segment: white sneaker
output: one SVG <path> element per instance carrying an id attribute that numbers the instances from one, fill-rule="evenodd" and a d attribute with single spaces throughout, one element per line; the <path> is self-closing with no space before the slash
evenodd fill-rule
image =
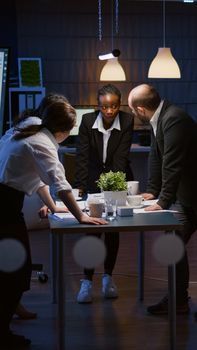
<path id="1" fill-rule="evenodd" d="M 77 302 L 80 303 L 91 303 L 92 301 L 92 281 L 86 279 L 82 279 L 84 280 L 81 280 L 81 286 L 77 296 Z"/>
<path id="2" fill-rule="evenodd" d="M 107 274 L 104 274 L 102 280 L 102 293 L 105 298 L 116 298 L 118 297 L 118 293 L 116 285 L 115 285 L 111 276 Z"/>

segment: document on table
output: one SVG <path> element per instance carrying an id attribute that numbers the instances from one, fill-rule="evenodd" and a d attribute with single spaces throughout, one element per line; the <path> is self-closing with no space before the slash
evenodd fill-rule
<path id="1" fill-rule="evenodd" d="M 178 212 L 175 210 L 165 209 L 159 210 L 145 211 L 145 208 L 140 208 L 138 209 L 133 209 L 133 213 L 135 214 L 144 213 L 148 214 L 146 213 L 154 213 L 169 212 Z"/>
<path id="2" fill-rule="evenodd" d="M 55 220 L 65 220 L 69 221 L 78 222 L 78 221 L 70 212 L 64 213 L 57 213 L 59 212 L 53 214 L 49 214 L 51 218 L 53 218 Z M 81 210 L 84 210 L 85 208 L 85 203 L 87 202 L 80 200 L 82 201 L 77 201 L 77 203 Z M 63 202 L 61 201 L 57 201 L 56 204 L 56 206 L 60 208 L 64 206 L 65 206 Z"/>
<path id="3" fill-rule="evenodd" d="M 81 200 L 79 201 L 77 201 L 77 203 L 81 210 L 85 209 L 85 204 L 86 202 Z M 63 202 L 61 201 L 56 201 L 56 206 L 60 208 L 65 206 Z"/>
<path id="4" fill-rule="evenodd" d="M 61 213 L 47 214 L 54 220 L 58 220 L 56 221 L 62 220 L 60 221 L 64 220 L 71 222 L 78 222 L 78 221 L 70 212 L 68 213 Z"/>
<path id="5" fill-rule="evenodd" d="M 157 204 L 158 199 L 154 199 L 152 200 L 145 200 L 141 203 L 143 203 L 143 207 L 141 208 L 134 208 L 133 211 L 135 214 L 144 213 L 155 213 L 159 212 L 157 213 L 166 212 L 178 212 L 175 210 L 165 209 L 159 210 L 145 211 L 145 208 L 149 206 L 154 205 L 156 202 Z"/>

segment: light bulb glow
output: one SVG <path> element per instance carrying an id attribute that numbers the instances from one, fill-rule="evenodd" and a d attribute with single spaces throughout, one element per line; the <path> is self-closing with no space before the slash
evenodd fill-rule
<path id="1" fill-rule="evenodd" d="M 159 48 L 157 54 L 153 60 L 149 68 L 148 74 L 148 78 L 181 78 L 181 75 L 179 67 L 171 52 L 170 48 L 162 47 L 164 48 Z"/>
<path id="2" fill-rule="evenodd" d="M 101 72 L 100 79 L 102 81 L 125 81 L 126 79 L 125 73 L 120 63 L 119 62 L 117 57 L 115 57 L 107 61 L 103 68 Z"/>

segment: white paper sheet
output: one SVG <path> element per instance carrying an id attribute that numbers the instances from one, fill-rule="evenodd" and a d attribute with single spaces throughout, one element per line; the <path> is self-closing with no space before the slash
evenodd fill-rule
<path id="1" fill-rule="evenodd" d="M 154 213 L 169 212 L 176 212 L 178 211 L 172 210 L 166 210 L 168 209 L 163 210 L 145 211 L 145 208 L 141 208 L 139 209 L 133 209 L 133 213 L 137 214 L 142 213 Z"/>

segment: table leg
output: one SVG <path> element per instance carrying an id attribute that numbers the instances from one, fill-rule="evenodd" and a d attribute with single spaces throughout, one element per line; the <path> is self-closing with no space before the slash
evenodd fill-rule
<path id="1" fill-rule="evenodd" d="M 141 301 L 144 299 L 144 255 L 145 257 L 144 248 L 144 232 L 139 232 L 138 241 L 138 300 Z"/>
<path id="2" fill-rule="evenodd" d="M 58 234 L 57 237 L 57 283 L 58 287 L 57 296 L 57 324 L 58 330 L 57 328 L 58 336 L 58 350 L 65 350 L 65 291 L 64 270 L 64 235 L 62 234 Z"/>
<path id="3" fill-rule="evenodd" d="M 51 280 L 51 287 L 52 299 L 52 303 L 55 304 L 57 303 L 57 238 L 55 234 L 51 233 L 50 234 L 50 262 Z"/>
<path id="4" fill-rule="evenodd" d="M 168 266 L 168 292 L 169 296 L 168 311 L 169 318 L 170 336 L 170 350 L 176 350 L 176 275 L 175 264 Z"/>

